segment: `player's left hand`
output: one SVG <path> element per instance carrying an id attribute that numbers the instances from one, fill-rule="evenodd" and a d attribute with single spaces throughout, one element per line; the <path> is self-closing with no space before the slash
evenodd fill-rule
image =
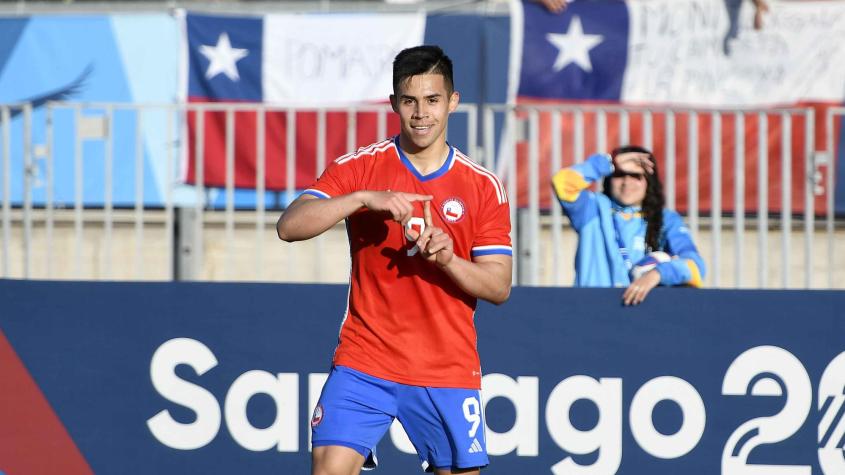
<path id="1" fill-rule="evenodd" d="M 433 225 L 429 201 L 423 202 L 425 229 L 419 237 L 416 242 L 423 258 L 430 262 L 435 263 L 440 267 L 446 267 L 452 260 L 454 255 L 452 238 L 440 228 Z"/>
<path id="2" fill-rule="evenodd" d="M 636 305 L 644 301 L 649 292 L 660 283 L 660 274 L 656 269 L 652 269 L 630 284 L 623 294 L 622 300 L 624 305 Z"/>

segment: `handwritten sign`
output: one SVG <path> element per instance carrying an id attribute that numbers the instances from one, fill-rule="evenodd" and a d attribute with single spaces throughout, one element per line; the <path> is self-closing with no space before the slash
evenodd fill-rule
<path id="1" fill-rule="evenodd" d="M 294 103 L 307 100 L 309 105 L 339 105 L 363 101 L 385 101 L 392 92 L 392 60 L 401 49 L 420 44 L 424 34 L 425 16 L 421 14 L 382 14 L 378 15 L 328 14 L 324 15 L 269 15 L 265 17 L 264 43 L 265 101 L 272 103 Z"/>
<path id="2" fill-rule="evenodd" d="M 701 106 L 787 104 L 802 100 L 841 101 L 845 95 L 845 5 L 840 2 L 779 2 L 772 4 L 761 31 L 752 29 L 753 7 L 749 2 L 737 2 L 737 10 L 731 11 L 722 0 L 635 0 L 628 3 L 631 17 L 628 61 L 623 96 L 630 102 L 668 102 Z"/>

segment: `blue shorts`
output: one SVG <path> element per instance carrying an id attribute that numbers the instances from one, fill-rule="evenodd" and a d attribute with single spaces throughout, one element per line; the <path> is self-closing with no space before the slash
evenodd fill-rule
<path id="1" fill-rule="evenodd" d="M 399 419 L 419 456 L 424 470 L 443 469 L 460 469 L 483 467 L 489 464 L 486 446 L 484 422 L 481 409 L 480 391 L 475 389 L 437 388 L 406 385 L 377 378 L 347 367 L 339 366 L 333 368 L 326 382 L 312 419 L 312 446 L 345 446 L 356 450 L 372 463 L 372 451 L 389 428 L 395 417 Z"/>

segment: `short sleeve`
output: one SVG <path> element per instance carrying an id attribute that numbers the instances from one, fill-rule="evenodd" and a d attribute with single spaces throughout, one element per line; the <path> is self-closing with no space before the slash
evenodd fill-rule
<path id="1" fill-rule="evenodd" d="M 487 186 L 491 191 L 486 197 L 482 206 L 482 214 L 479 220 L 479 224 L 473 242 L 471 256 L 475 257 L 496 254 L 513 256 L 510 234 L 511 229 L 510 214 L 510 207 L 506 192 L 497 179 L 497 187 Z"/>
<path id="2" fill-rule="evenodd" d="M 318 179 L 302 193 L 308 194 L 325 199 L 340 196 L 351 193 L 358 190 L 358 169 L 360 165 L 360 160 L 351 159 L 348 157 L 342 157 L 329 164 Z"/>

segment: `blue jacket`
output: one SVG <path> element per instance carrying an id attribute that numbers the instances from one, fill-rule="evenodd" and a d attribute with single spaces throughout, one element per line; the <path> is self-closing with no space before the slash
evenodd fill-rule
<path id="1" fill-rule="evenodd" d="M 576 273 L 575 285 L 582 287 L 627 287 L 631 282 L 629 266 L 645 256 L 645 236 L 647 227 L 638 207 L 627 207 L 620 205 L 603 193 L 597 193 L 586 189 L 594 182 L 610 174 L 613 168 L 608 154 L 594 154 L 584 162 L 559 171 L 553 178 L 553 187 L 564 212 L 569 218 L 579 237 L 575 261 Z M 677 212 L 664 208 L 662 226 L 659 239 L 659 249 L 673 257 L 670 262 L 660 263 L 656 267 L 661 277 L 661 285 L 680 285 L 701 286 L 706 269 L 703 261 L 681 217 Z M 622 245 L 627 249 L 628 259 L 623 256 Z"/>

